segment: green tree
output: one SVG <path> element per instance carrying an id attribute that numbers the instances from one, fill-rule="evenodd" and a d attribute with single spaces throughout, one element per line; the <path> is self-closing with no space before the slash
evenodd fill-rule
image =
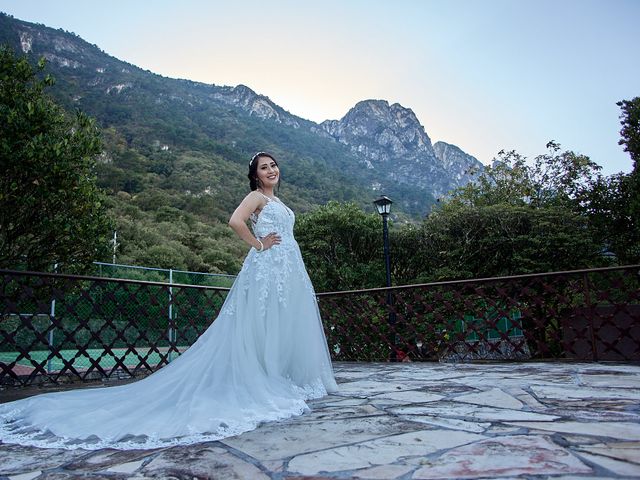
<path id="1" fill-rule="evenodd" d="M 592 185 L 597 179 L 601 167 L 584 155 L 577 154 L 571 151 L 561 151 L 561 145 L 552 141 L 547 143 L 548 153 L 536 157 L 532 165 L 529 165 L 526 158 L 514 151 L 500 151 L 494 165 L 486 167 L 475 181 L 454 191 L 449 198 L 445 199 L 448 205 L 484 206 L 501 204 L 518 205 L 530 205 L 534 207 L 556 206 L 560 205 L 578 211 Z"/>
<path id="2" fill-rule="evenodd" d="M 380 216 L 376 213 L 368 214 L 352 203 L 340 203 L 333 201 L 310 212 L 300 215 L 296 223 L 295 236 L 300 245 L 307 269 L 317 291 L 331 291 L 364 288 L 381 287 L 385 285 L 385 270 L 383 258 L 382 229 Z"/>
<path id="3" fill-rule="evenodd" d="M 94 172 L 95 156 L 101 152 L 101 140 L 93 121 L 81 113 L 70 116 L 44 93 L 44 88 L 53 84 L 53 79 L 48 75 L 41 81 L 36 74 L 44 69 L 45 63 L 42 59 L 35 70 L 24 57 L 18 58 L 9 47 L 0 47 L 0 165 L 2 172 L 0 179 L 0 265 L 5 268 L 23 267 L 34 270 L 50 270 L 56 262 L 60 269 L 66 271 L 81 271 L 102 255 L 108 244 L 107 237 L 111 228 L 111 222 L 105 211 L 103 193 L 97 188 Z"/>
<path id="4" fill-rule="evenodd" d="M 444 205 L 459 206 L 482 206 L 500 204 L 523 205 L 535 192 L 531 169 L 526 163 L 526 158 L 514 151 L 500 151 L 493 165 L 485 167 L 483 171 L 476 171 L 477 178 L 472 182 L 451 192 L 449 196 L 439 200 L 441 208 Z"/>
<path id="5" fill-rule="evenodd" d="M 620 264 L 630 264 L 640 262 L 640 169 L 637 164 L 640 157 L 640 96 L 630 100 L 624 100 L 617 103 L 621 110 L 620 116 L 622 128 L 620 132 L 621 138 L 618 143 L 625 146 L 624 150 L 629 153 L 633 163 L 633 171 L 629 174 L 621 173 L 607 177 L 599 178 L 589 193 L 586 209 L 592 225 L 602 242 L 610 252 L 614 253 Z"/>
<path id="6" fill-rule="evenodd" d="M 437 280 L 502 276 L 570 269 L 601 265 L 600 248 L 590 235 L 585 235 L 587 219 L 565 208 L 557 206 L 534 208 L 528 205 L 517 206 L 501 204 L 440 210 L 431 214 L 424 223 L 423 227 L 425 247 L 421 250 L 427 254 L 422 263 L 422 280 Z"/>
<path id="7" fill-rule="evenodd" d="M 509 275 L 603 265 L 605 260 L 601 255 L 601 248 L 584 212 L 590 191 L 599 179 L 599 167 L 587 157 L 568 151 L 561 151 L 559 143 L 548 142 L 548 154 L 538 156 L 532 164 L 515 151 L 499 153 L 497 161 L 478 176 L 476 181 L 455 191 L 447 198 L 442 199 L 439 207 L 430 214 L 419 228 L 407 227 L 397 232 L 394 249 L 404 251 L 405 255 L 396 258 L 394 271 L 401 275 L 400 282 L 424 281 Z"/>
<path id="8" fill-rule="evenodd" d="M 629 153 L 633 161 L 633 172 L 637 173 L 639 168 L 637 163 L 640 159 L 640 97 L 636 97 L 631 100 L 622 100 L 616 104 L 622 109 L 621 116 L 620 115 L 622 127 L 620 132 L 621 136 L 619 144 L 625 146 L 624 150 Z"/>
<path id="9" fill-rule="evenodd" d="M 589 193 L 585 211 L 589 220 L 589 224 L 596 237 L 607 251 L 615 255 L 619 264 L 631 264 L 640 262 L 640 211 L 633 211 L 634 202 L 638 202 L 638 188 L 634 181 L 634 175 L 621 173 L 607 177 L 600 177 L 593 185 Z"/>

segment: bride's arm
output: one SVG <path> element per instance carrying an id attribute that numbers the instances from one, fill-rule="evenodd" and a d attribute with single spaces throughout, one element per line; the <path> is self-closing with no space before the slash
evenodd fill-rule
<path id="1" fill-rule="evenodd" d="M 242 240 L 257 250 L 267 249 L 276 244 L 280 243 L 280 237 L 273 232 L 259 240 L 251 232 L 246 223 L 250 216 L 253 212 L 264 207 L 265 199 L 258 193 L 254 191 L 247 195 L 233 213 L 228 223 L 229 225 Z M 262 242 L 263 248 L 260 247 Z"/>

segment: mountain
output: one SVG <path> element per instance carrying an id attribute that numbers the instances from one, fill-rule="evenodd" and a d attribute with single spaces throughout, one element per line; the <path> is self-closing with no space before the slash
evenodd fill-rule
<path id="1" fill-rule="evenodd" d="M 80 109 L 98 121 L 106 148 L 97 165 L 98 183 L 109 192 L 121 242 L 121 260 L 152 265 L 166 264 L 178 268 L 230 272 L 238 267 L 244 248 L 225 227 L 229 215 L 248 190 L 246 176 L 248 159 L 258 150 L 270 151 L 279 159 L 284 184 L 278 194 L 296 211 L 303 212 L 330 200 L 351 201 L 373 212 L 372 201 L 382 193 L 394 200 L 393 214 L 406 219 L 422 217 L 442 194 L 468 180 L 464 173 L 469 165 L 482 167 L 477 160 L 453 146 L 438 151 L 411 110 L 382 100 L 368 100 L 358 103 L 343 118 L 318 124 L 290 113 L 245 85 L 231 87 L 163 77 L 111 56 L 72 33 L 18 20 L 0 12 L 0 42 L 36 61 L 43 56 L 48 61 L 45 72 L 55 77 L 56 84 L 47 91 L 68 111 Z M 158 253 L 154 258 L 145 257 L 154 247 Z M 235 259 L 223 258 L 231 250 Z"/>
<path id="2" fill-rule="evenodd" d="M 228 214 L 247 190 L 244 186 L 248 159 L 258 150 L 272 151 L 281 161 L 285 180 L 282 195 L 295 207 L 303 211 L 331 199 L 355 201 L 362 204 L 369 203 L 377 194 L 363 184 L 357 159 L 344 148 L 311 131 L 313 123 L 288 113 L 265 97 L 257 94 L 246 86 L 223 87 L 178 79 L 165 78 L 112 57 L 73 34 L 21 21 L 2 14 L 0 18 L 0 43 L 8 44 L 17 52 L 48 60 L 47 70 L 57 81 L 50 93 L 69 111 L 80 109 L 97 120 L 105 132 L 107 169 L 121 168 L 123 182 L 103 170 L 99 180 L 113 192 L 137 193 L 150 187 L 151 178 L 141 178 L 151 170 L 169 172 L 168 166 L 157 165 L 157 154 L 164 152 L 175 160 L 196 152 L 202 156 L 211 175 L 207 183 L 196 174 L 189 179 L 188 172 L 172 170 L 175 183 L 154 186 L 166 189 L 171 187 L 182 194 L 226 191 L 233 199 L 220 198 L 216 208 Z M 213 172 L 226 172 L 224 180 Z"/>
<path id="3" fill-rule="evenodd" d="M 482 169 L 482 164 L 467 154 L 467 162 L 448 162 L 437 156 L 428 135 L 412 111 L 397 104 L 389 105 L 385 100 L 365 100 L 353 107 L 342 119 L 326 121 L 319 125 L 291 114 L 246 86 L 224 87 L 162 77 L 111 57 L 73 34 L 17 20 L 3 14 L 0 40 L 23 52 L 45 57 L 49 62 L 67 98 L 61 98 L 67 107 L 82 109 L 100 120 L 103 125 L 125 129 L 130 124 L 149 124 L 144 138 L 130 139 L 134 142 L 179 146 L 185 135 L 206 144 L 209 139 L 234 150 L 240 155 L 249 155 L 263 143 L 280 147 L 288 153 L 310 158 L 312 162 L 320 157 L 323 164 L 356 177 L 365 177 L 367 186 L 372 195 L 382 192 L 396 195 L 396 201 L 410 213 L 424 213 L 433 196 L 438 196 L 469 181 L 465 172 L 471 166 Z M 286 141 L 293 135 L 304 144 L 310 142 L 309 133 L 315 136 L 312 151 L 305 151 Z M 255 124 L 248 125 L 242 114 L 266 121 L 260 133 L 254 131 Z M 330 148 L 330 155 L 320 153 L 328 144 L 330 139 L 338 144 Z M 155 120 L 145 122 L 140 113 L 155 114 Z M 293 131 L 270 131 L 276 125 Z M 173 128 L 166 128 L 167 117 L 171 117 Z M 239 124 L 244 127 L 240 133 L 235 127 Z M 358 185 L 362 185 L 362 178 L 358 178 Z"/>
<path id="4" fill-rule="evenodd" d="M 436 151 L 428 135 L 412 110 L 397 104 L 390 105 L 385 100 L 366 100 L 358 103 L 340 120 L 325 121 L 321 125 L 324 131 L 339 142 L 349 147 L 353 154 L 362 158 L 368 169 L 376 170 L 387 175 L 389 179 L 402 184 L 414 185 L 429 191 L 436 196 L 441 196 L 452 190 L 469 182 L 471 177 L 466 173 L 471 167 L 482 168 L 482 164 L 478 160 L 452 145 L 442 144 L 452 148 L 440 148 Z"/>

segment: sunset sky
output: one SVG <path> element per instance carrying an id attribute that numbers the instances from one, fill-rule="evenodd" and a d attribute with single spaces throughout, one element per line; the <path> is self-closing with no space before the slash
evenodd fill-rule
<path id="1" fill-rule="evenodd" d="M 640 65 L 638 61 L 640 0 L 244 0 L 226 1 L 198 0 L 97 1 L 85 0 L 0 0 L 0 10 L 20 19 L 74 32 L 110 55 L 162 75 L 221 85 L 245 84 L 292 113 L 317 122 L 340 118 L 360 100 L 376 98 L 412 108 L 434 143 L 440 140 L 454 144 L 488 164 L 500 149 L 514 149 L 530 158 L 546 152 L 545 143 L 554 139 L 567 149 L 590 156 L 608 174 L 631 171 L 631 160 L 619 144 L 619 100 L 640 96 Z"/>

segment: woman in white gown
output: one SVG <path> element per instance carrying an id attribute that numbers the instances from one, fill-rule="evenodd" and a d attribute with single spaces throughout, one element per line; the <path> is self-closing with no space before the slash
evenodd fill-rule
<path id="1" fill-rule="evenodd" d="M 252 246 L 216 320 L 187 351 L 168 365 L 143 380 L 122 386 L 45 394 L 0 405 L 0 438 L 2 442 L 48 447 L 97 449 L 101 448 L 136 449 L 216 440 L 254 429 L 261 422 L 277 420 L 300 414 L 309 409 L 304 400 L 321 397 L 337 389 L 314 292 L 293 234 L 294 213 L 273 194 L 279 180 L 279 170 L 276 160 L 268 153 L 260 152 L 251 159 L 249 174 L 251 190 L 232 215 L 229 224 L 243 240 Z M 245 224 L 249 218 L 252 222 L 253 234 Z"/>

